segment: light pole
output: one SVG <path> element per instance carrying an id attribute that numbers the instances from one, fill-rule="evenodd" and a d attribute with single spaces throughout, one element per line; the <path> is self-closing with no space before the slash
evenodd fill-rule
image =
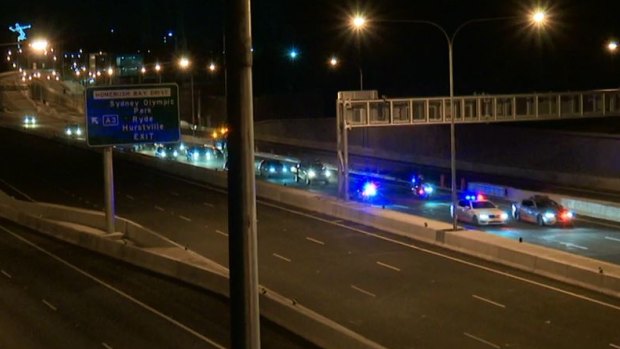
<path id="1" fill-rule="evenodd" d="M 158 76 L 159 83 L 161 84 L 162 82 L 161 70 L 162 68 L 160 64 L 158 63 L 156 63 L 154 68 Z"/>
<path id="2" fill-rule="evenodd" d="M 449 80 L 449 101 L 450 105 L 449 109 L 450 117 L 450 150 L 451 156 L 450 160 L 451 176 L 451 198 L 453 210 L 452 220 L 453 226 L 453 230 L 457 230 L 457 217 L 456 213 L 457 201 L 456 174 L 456 149 L 455 128 L 454 101 L 454 79 L 453 56 L 453 48 L 455 39 L 462 29 L 470 24 L 494 21 L 502 21 L 520 18 L 516 16 L 505 16 L 503 17 L 481 18 L 469 20 L 458 26 L 451 35 L 440 25 L 432 21 L 424 20 L 385 20 L 385 22 L 422 24 L 431 26 L 439 30 L 444 36 L 447 42 L 448 48 Z M 530 14 L 530 19 L 532 23 L 538 26 L 542 26 L 546 23 L 547 17 L 545 11 L 538 9 Z M 355 28 L 363 28 L 367 22 L 363 17 L 357 16 L 350 21 Z"/>
<path id="3" fill-rule="evenodd" d="M 366 18 L 363 16 L 358 14 L 351 18 L 350 23 L 351 28 L 355 31 L 356 37 L 357 54 L 358 62 L 359 78 L 359 82 L 360 90 L 363 90 L 363 77 L 361 45 L 361 35 L 362 31 L 366 28 L 367 22 Z"/>
<path id="4" fill-rule="evenodd" d="M 194 109 L 194 84 L 193 73 L 194 72 L 190 71 L 190 81 L 191 103 L 191 114 L 192 126 L 192 130 L 194 129 L 193 126 L 197 123 L 195 122 Z M 179 66 L 184 70 L 189 70 L 190 68 L 190 62 L 188 58 L 184 57 L 182 57 L 179 61 Z"/>

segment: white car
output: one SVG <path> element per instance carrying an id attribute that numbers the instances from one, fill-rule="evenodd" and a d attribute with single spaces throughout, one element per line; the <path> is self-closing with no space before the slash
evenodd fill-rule
<path id="1" fill-rule="evenodd" d="M 477 198 L 473 200 L 469 199 L 461 200 L 458 202 L 456 212 L 457 220 L 470 223 L 477 225 L 483 225 L 498 224 L 502 225 L 507 223 L 508 218 L 508 214 L 500 209 L 492 202 L 481 198 Z"/>
<path id="2" fill-rule="evenodd" d="M 36 117 L 33 115 L 27 115 L 23 118 L 23 122 L 24 126 L 28 127 L 31 126 L 35 126 L 37 122 Z"/>

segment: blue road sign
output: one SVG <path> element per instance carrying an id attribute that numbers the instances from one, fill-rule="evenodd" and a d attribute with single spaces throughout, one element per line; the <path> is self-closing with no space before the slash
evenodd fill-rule
<path id="1" fill-rule="evenodd" d="M 88 145 L 94 147 L 146 143 L 161 143 L 178 142 L 180 138 L 178 92 L 178 84 L 149 84 L 147 85 L 108 86 L 91 87 L 86 90 L 86 125 Z"/>

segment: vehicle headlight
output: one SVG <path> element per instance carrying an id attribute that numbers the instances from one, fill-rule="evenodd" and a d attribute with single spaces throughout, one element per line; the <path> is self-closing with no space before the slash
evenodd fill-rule
<path id="1" fill-rule="evenodd" d="M 178 156 L 178 151 L 176 150 L 173 151 L 173 156 L 176 157 Z"/>
<path id="2" fill-rule="evenodd" d="M 211 153 L 207 153 L 205 154 L 206 160 L 211 160 Z"/>
<path id="3" fill-rule="evenodd" d="M 482 220 L 488 220 L 489 218 L 490 217 L 486 214 L 480 214 L 479 218 Z"/>
<path id="4" fill-rule="evenodd" d="M 269 167 L 269 173 L 275 173 L 276 171 L 274 167 Z"/>
<path id="5" fill-rule="evenodd" d="M 429 194 L 433 192 L 434 190 L 434 188 L 430 185 L 425 185 L 424 188 L 425 192 L 429 193 Z"/>
<path id="6" fill-rule="evenodd" d="M 309 178 L 313 178 L 316 177 L 316 172 L 313 170 L 309 170 L 308 172 L 308 176 Z"/>
<path id="7" fill-rule="evenodd" d="M 160 153 L 162 157 L 166 157 L 167 155 L 166 151 L 163 151 Z"/>
<path id="8" fill-rule="evenodd" d="M 548 219 L 552 219 L 555 218 L 555 214 L 552 212 L 546 212 L 544 215 L 544 217 Z"/>
<path id="9" fill-rule="evenodd" d="M 72 134 L 72 133 L 71 129 L 66 129 L 65 131 L 66 135 L 71 136 Z"/>
<path id="10" fill-rule="evenodd" d="M 329 170 L 325 170 L 324 173 L 325 177 L 328 178 L 331 176 L 331 172 Z"/>
<path id="11" fill-rule="evenodd" d="M 501 220 L 507 220 L 508 218 L 508 214 L 504 212 L 500 215 Z"/>
<path id="12" fill-rule="evenodd" d="M 197 152 L 193 152 L 192 155 L 192 159 L 194 160 L 198 160 L 199 158 L 199 154 Z"/>
<path id="13" fill-rule="evenodd" d="M 179 147 L 180 150 L 184 150 L 185 148 L 184 144 L 181 144 Z"/>
<path id="14" fill-rule="evenodd" d="M 288 168 L 284 165 L 282 168 L 282 172 L 285 173 L 289 172 L 288 171 Z"/>
<path id="15" fill-rule="evenodd" d="M 77 129 L 76 130 L 76 135 L 80 136 L 82 133 L 81 129 L 79 128 Z"/>

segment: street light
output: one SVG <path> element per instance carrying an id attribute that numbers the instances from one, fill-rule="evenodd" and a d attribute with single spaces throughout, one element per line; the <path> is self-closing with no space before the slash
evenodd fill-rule
<path id="1" fill-rule="evenodd" d="M 37 40 L 33 40 L 30 44 L 30 47 L 34 50 L 38 52 L 45 52 L 49 44 L 47 40 L 45 39 L 35 39 Z"/>
<path id="2" fill-rule="evenodd" d="M 333 68 L 335 68 L 338 64 L 339 63 L 337 57 L 333 56 L 329 59 L 329 65 Z"/>
<path id="3" fill-rule="evenodd" d="M 158 75 L 159 82 L 161 85 L 162 79 L 161 72 L 162 68 L 160 64 L 158 63 L 156 63 L 154 68 L 155 70 Z"/>
<path id="4" fill-rule="evenodd" d="M 458 26 L 451 35 L 440 25 L 432 21 L 424 20 L 389 20 L 384 22 L 423 24 L 429 25 L 439 30 L 444 36 L 447 42 L 448 48 L 449 78 L 449 92 L 450 131 L 451 161 L 451 201 L 455 210 L 457 206 L 456 171 L 456 152 L 455 129 L 454 100 L 454 80 L 453 57 L 453 48 L 455 39 L 462 29 L 470 24 L 497 21 L 517 19 L 517 15 L 501 17 L 481 18 L 469 20 Z M 537 26 L 544 26 L 547 21 L 547 15 L 545 11 L 541 9 L 537 9 L 530 14 L 530 21 Z M 359 30 L 363 29 L 367 22 L 363 17 L 356 16 L 352 19 L 351 23 Z M 453 215 L 453 230 L 457 230 L 457 216 L 455 212 Z M 360 67 L 360 83 L 361 81 L 361 65 Z"/>
<path id="5" fill-rule="evenodd" d="M 362 65 L 361 42 L 361 33 L 366 29 L 367 25 L 367 20 L 362 14 L 357 14 L 350 18 L 350 26 L 356 35 L 356 39 L 358 60 L 359 80 L 360 90 L 363 90 L 363 73 Z"/>
<path id="6" fill-rule="evenodd" d="M 110 66 L 107 70 L 107 73 L 109 77 L 109 85 L 112 85 L 112 79 L 114 72 L 113 68 L 111 67 Z"/>
<path id="7" fill-rule="evenodd" d="M 194 111 L 194 90 L 193 73 L 194 72 L 190 71 L 190 79 L 191 101 L 191 114 L 192 126 L 192 130 L 194 130 L 194 125 L 196 124 L 195 120 Z M 190 62 L 188 58 L 184 57 L 181 57 L 178 63 L 181 69 L 186 70 L 188 70 L 190 66 Z"/>
<path id="8" fill-rule="evenodd" d="M 216 71 L 217 67 L 215 64 L 216 63 L 211 62 L 208 67 L 208 70 L 212 73 Z"/>
<path id="9" fill-rule="evenodd" d="M 608 51 L 612 53 L 616 53 L 618 49 L 618 42 L 614 40 L 612 40 L 608 42 L 607 47 Z"/>

